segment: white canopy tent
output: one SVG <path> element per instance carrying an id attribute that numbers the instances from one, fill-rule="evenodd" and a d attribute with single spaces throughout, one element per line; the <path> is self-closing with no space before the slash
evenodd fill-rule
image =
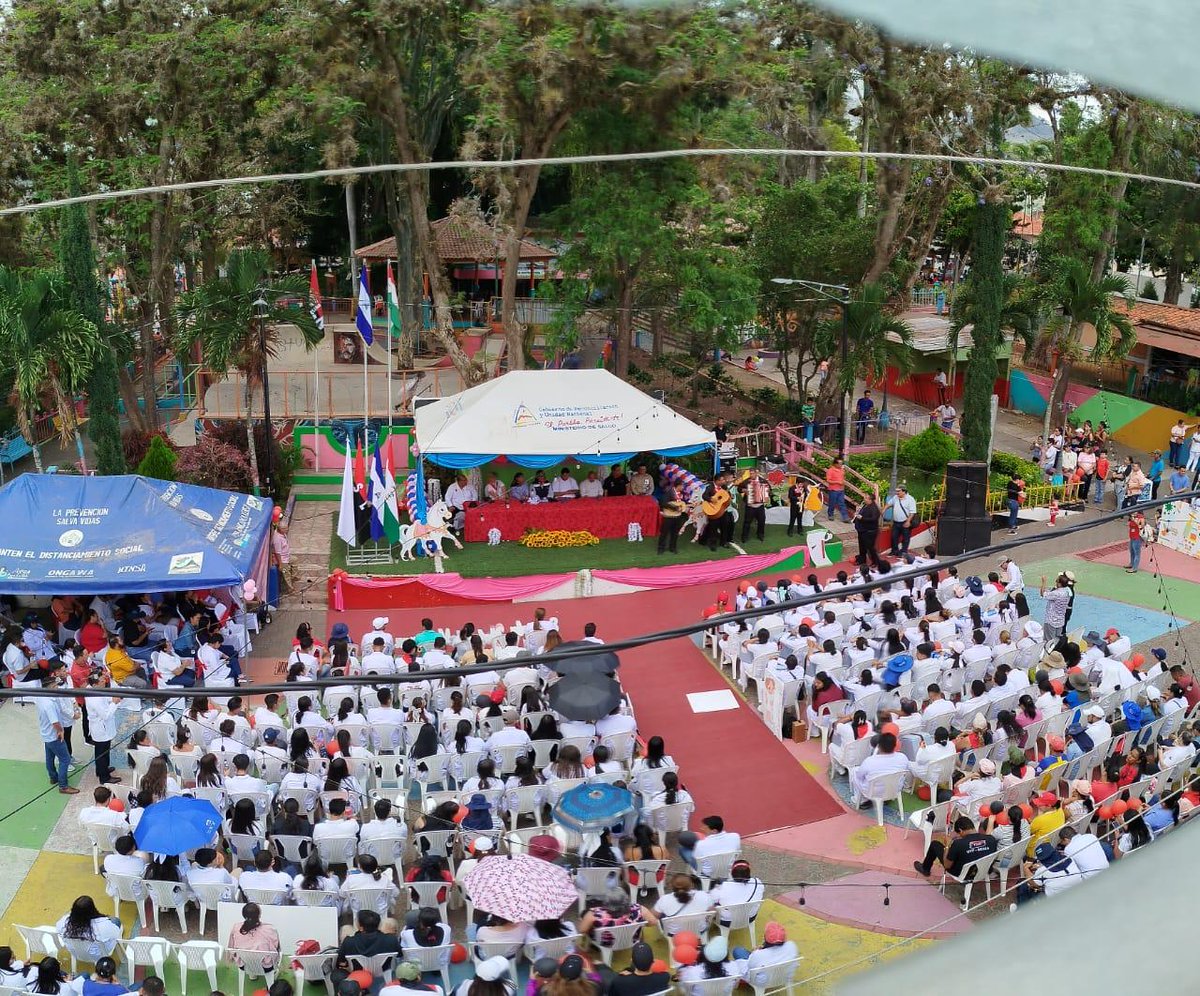
<path id="1" fill-rule="evenodd" d="M 570 457 L 600 466 L 620 462 L 646 450 L 668 457 L 679 457 L 715 447 L 715 435 L 604 369 L 515 371 L 464 392 L 418 408 L 415 414 L 416 436 L 421 458 L 445 467 L 462 468 L 483 465 L 502 455 L 518 465 L 534 468 L 550 467 Z"/>

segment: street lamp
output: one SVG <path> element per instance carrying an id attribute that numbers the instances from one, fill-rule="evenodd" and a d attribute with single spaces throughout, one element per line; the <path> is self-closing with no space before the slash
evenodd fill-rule
<path id="1" fill-rule="evenodd" d="M 258 323 L 259 348 L 262 359 L 262 384 L 265 448 L 263 460 L 265 490 L 269 494 L 273 493 L 272 431 L 269 399 L 268 358 L 266 335 L 266 316 L 268 305 L 264 293 L 260 290 L 259 295 L 253 303 Z"/>
<path id="2" fill-rule="evenodd" d="M 804 287 L 839 305 L 841 313 L 840 347 L 841 368 L 845 369 L 848 363 L 848 307 L 851 292 L 850 287 L 800 279 L 780 278 L 771 278 L 771 282 L 780 285 L 795 285 Z M 841 400 L 841 416 L 839 430 L 839 451 L 844 464 L 848 464 L 850 392 L 844 391 Z M 839 296 L 830 291 L 839 291 Z"/>

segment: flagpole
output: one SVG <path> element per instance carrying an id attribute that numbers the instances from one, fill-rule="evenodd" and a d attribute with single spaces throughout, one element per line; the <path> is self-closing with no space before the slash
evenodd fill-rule
<path id="1" fill-rule="evenodd" d="M 352 298 L 357 301 L 359 284 L 357 266 L 357 258 L 355 254 L 357 239 L 357 222 L 354 192 L 352 183 L 345 183 L 345 193 L 350 245 Z M 369 398 L 367 344 L 364 339 L 362 346 L 363 352 L 364 419 L 364 440 L 365 442 L 369 421 Z"/>
<path id="2" fill-rule="evenodd" d="M 392 289 L 394 285 L 394 280 L 391 264 L 389 260 L 388 265 L 388 291 L 389 299 L 387 303 L 388 318 L 386 343 L 387 347 L 387 395 L 389 440 L 392 426 L 393 415 L 392 392 L 392 376 L 391 365 L 393 341 L 391 319 L 391 303 L 390 298 Z"/>
<path id="3" fill-rule="evenodd" d="M 314 444 L 314 470 L 320 472 L 320 456 L 321 450 L 320 437 L 319 396 L 319 355 L 320 349 L 324 342 L 324 333 L 323 310 L 321 306 L 316 263 L 314 258 L 311 262 L 310 277 L 310 290 L 314 295 L 317 315 L 320 320 L 322 339 L 313 350 L 314 360 L 314 383 L 313 402 L 315 429 Z"/>

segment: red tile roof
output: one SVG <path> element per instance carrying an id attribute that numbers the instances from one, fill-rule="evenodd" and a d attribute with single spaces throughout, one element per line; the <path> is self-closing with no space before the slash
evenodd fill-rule
<path id="1" fill-rule="evenodd" d="M 1013 234 L 1021 238 L 1036 239 L 1041 235 L 1043 226 L 1043 218 L 1042 214 L 1030 215 L 1023 213 L 1014 218 L 1012 230 Z"/>
<path id="2" fill-rule="evenodd" d="M 477 227 L 462 219 L 444 218 L 432 223 L 431 227 L 436 238 L 439 257 L 446 263 L 480 262 L 494 263 L 503 256 L 503 246 L 497 244 L 496 236 L 483 226 Z M 395 259 L 397 251 L 395 237 L 388 237 L 355 251 L 357 257 L 372 260 Z M 521 240 L 520 259 L 524 261 L 547 261 L 556 257 L 553 251 L 528 240 Z"/>
<path id="3" fill-rule="evenodd" d="M 1128 312 L 1135 326 L 1150 326 L 1188 335 L 1200 336 L 1200 309 L 1189 309 L 1163 303 L 1138 300 L 1131 306 L 1122 300 L 1118 302 L 1119 307 Z"/>

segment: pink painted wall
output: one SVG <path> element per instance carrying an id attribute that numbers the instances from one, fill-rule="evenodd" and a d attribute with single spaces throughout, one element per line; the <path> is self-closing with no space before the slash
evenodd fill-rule
<path id="1" fill-rule="evenodd" d="M 341 471 L 345 458 L 344 450 L 332 439 L 327 428 L 323 427 L 319 430 L 309 425 L 296 428 L 295 439 L 303 447 L 305 468 L 311 470 L 319 468 L 321 472 Z M 412 469 L 412 457 L 409 441 L 410 437 L 406 431 L 396 431 L 384 440 L 382 452 L 385 459 L 391 458 L 393 472 L 398 476 L 402 471 L 406 473 Z"/>

